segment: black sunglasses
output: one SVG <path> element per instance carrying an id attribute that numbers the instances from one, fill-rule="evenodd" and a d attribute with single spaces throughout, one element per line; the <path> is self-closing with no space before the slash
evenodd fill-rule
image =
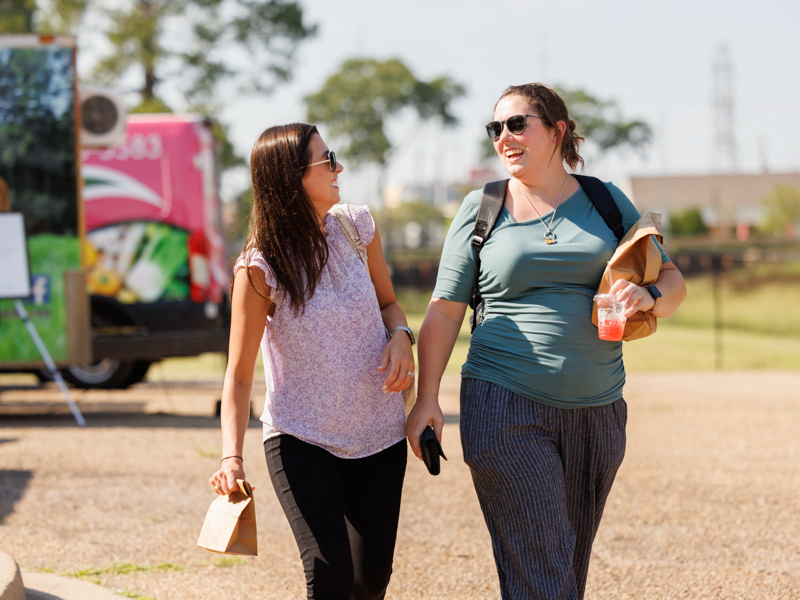
<path id="1" fill-rule="evenodd" d="M 321 164 L 328 163 L 331 172 L 335 172 L 337 167 L 337 162 L 335 154 L 333 151 L 330 151 L 327 159 L 306 165 L 306 168 Z"/>
<path id="2" fill-rule="evenodd" d="M 503 121 L 493 121 L 486 125 L 486 130 L 490 139 L 497 141 L 500 137 L 502 133 L 504 124 L 506 124 L 510 132 L 515 135 L 519 135 L 523 133 L 526 127 L 527 117 L 545 120 L 543 117 L 532 115 L 514 115 Z"/>

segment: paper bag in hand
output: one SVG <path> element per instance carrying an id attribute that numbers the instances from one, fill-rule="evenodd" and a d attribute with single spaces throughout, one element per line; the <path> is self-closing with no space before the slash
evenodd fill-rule
<path id="1" fill-rule="evenodd" d="M 616 251 L 608 263 L 596 294 L 605 294 L 609 292 L 613 281 L 624 280 L 643 286 L 654 284 L 661 270 L 662 262 L 661 252 L 655 240 L 662 243 L 661 226 L 661 215 L 647 210 L 621 240 Z M 631 341 L 649 336 L 657 330 L 657 320 L 654 315 L 640 311 L 627 318 L 622 340 Z M 592 322 L 597 325 L 597 304 L 593 307 Z"/>
<path id="2" fill-rule="evenodd" d="M 239 491 L 235 491 L 226 496 L 221 496 L 213 501 L 206 515 L 197 545 L 212 551 L 227 554 L 257 556 L 257 542 L 256 519 L 254 499 L 250 484 L 243 480 L 237 480 Z"/>

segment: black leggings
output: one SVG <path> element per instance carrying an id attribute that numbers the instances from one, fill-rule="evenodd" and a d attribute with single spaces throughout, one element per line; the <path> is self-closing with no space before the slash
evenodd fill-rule
<path id="1" fill-rule="evenodd" d="M 402 441 L 374 455 L 356 459 L 340 458 L 321 448 L 288 435 L 268 439 L 264 444 L 267 464 L 273 486 L 294 534 L 303 562 L 307 586 L 307 598 L 315 600 L 380 600 L 384 598 L 391 574 L 402 488 L 407 458 L 406 440 Z"/>

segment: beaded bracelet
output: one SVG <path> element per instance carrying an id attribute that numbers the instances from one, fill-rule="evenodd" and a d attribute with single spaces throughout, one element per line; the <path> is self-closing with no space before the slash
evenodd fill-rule
<path id="1" fill-rule="evenodd" d="M 243 458 L 240 456 L 239 456 L 234 455 L 225 457 L 220 461 L 221 463 L 225 460 L 229 459 L 230 458 L 237 458 L 243 462 Z"/>

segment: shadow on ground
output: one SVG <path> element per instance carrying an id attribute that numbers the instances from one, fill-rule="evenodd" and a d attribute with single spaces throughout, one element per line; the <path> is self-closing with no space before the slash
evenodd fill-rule
<path id="1" fill-rule="evenodd" d="M 13 511 L 15 504 L 19 501 L 33 476 L 33 472 L 25 470 L 4 470 L 0 469 L 0 527 L 5 517 Z M 10 442 L 15 440 L 4 439 L 3 442 Z"/>
<path id="2" fill-rule="evenodd" d="M 192 429 L 220 429 L 220 417 L 210 416 L 178 415 L 160 413 L 150 414 L 133 414 L 129 412 L 100 412 L 96 413 L 84 413 L 87 428 L 169 428 Z M 41 428 L 52 427 L 80 429 L 70 413 L 64 414 L 45 415 L 35 414 L 19 414 L 0 416 L 0 422 L 3 426 L 21 428 Z M 257 419 L 251 419 L 248 428 L 260 428 L 261 424 Z"/>

